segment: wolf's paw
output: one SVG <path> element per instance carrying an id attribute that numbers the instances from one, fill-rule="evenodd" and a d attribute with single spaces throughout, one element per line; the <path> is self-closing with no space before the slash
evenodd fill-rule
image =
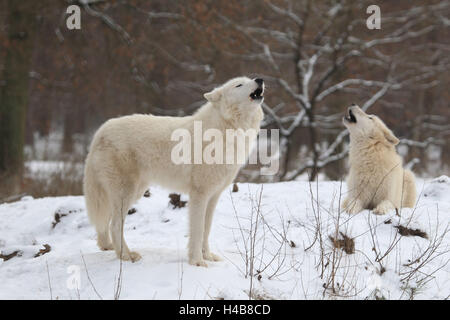
<path id="1" fill-rule="evenodd" d="M 104 251 L 109 250 L 113 250 L 114 248 L 109 238 L 109 236 L 105 236 L 104 234 L 99 234 L 97 238 L 97 244 L 100 250 Z"/>
<path id="2" fill-rule="evenodd" d="M 206 262 L 202 259 L 190 259 L 189 261 L 189 265 L 190 264 L 194 266 L 204 267 L 207 268 L 208 266 Z"/>
<path id="3" fill-rule="evenodd" d="M 140 254 L 136 252 L 130 252 L 131 261 L 134 262 L 138 261 L 142 258 Z"/>
<path id="4" fill-rule="evenodd" d="M 378 215 L 383 215 L 387 213 L 391 210 L 394 210 L 395 208 L 391 203 L 387 201 L 383 201 L 373 210 L 373 214 L 374 213 Z"/>
<path id="5" fill-rule="evenodd" d="M 99 243 L 98 247 L 99 245 L 100 250 L 105 251 L 112 250 L 114 249 L 112 245 L 113 244 L 104 244 L 100 245 Z"/>
<path id="6" fill-rule="evenodd" d="M 373 210 L 373 214 L 374 213 L 378 215 L 382 215 L 386 214 L 389 210 L 386 210 L 385 208 L 379 206 L 377 207 Z"/>
<path id="7" fill-rule="evenodd" d="M 211 252 L 204 252 L 203 254 L 203 258 L 206 260 L 211 261 L 222 261 L 221 257 Z"/>
<path id="8" fill-rule="evenodd" d="M 124 253 L 122 256 L 122 260 L 127 261 L 135 262 L 140 260 L 141 259 L 141 255 L 139 253 L 135 252 L 130 252 L 127 254 L 128 253 Z"/>

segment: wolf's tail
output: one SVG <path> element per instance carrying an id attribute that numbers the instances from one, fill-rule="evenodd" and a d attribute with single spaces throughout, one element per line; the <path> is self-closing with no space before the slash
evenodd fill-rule
<path id="1" fill-rule="evenodd" d="M 406 207 L 411 208 L 415 206 L 416 200 L 416 187 L 414 174 L 409 170 L 404 170 L 403 179 L 403 192 L 402 207 Z"/>
<path id="2" fill-rule="evenodd" d="M 111 217 L 110 205 L 106 191 L 99 180 L 98 175 L 99 173 L 95 171 L 90 160 L 91 160 L 88 155 L 85 167 L 83 186 L 84 193 L 87 212 L 90 221 L 95 227 L 98 232 L 105 232 L 108 230 Z"/>

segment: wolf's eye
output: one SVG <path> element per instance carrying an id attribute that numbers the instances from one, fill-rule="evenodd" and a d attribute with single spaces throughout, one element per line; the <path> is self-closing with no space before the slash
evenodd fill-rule
<path id="1" fill-rule="evenodd" d="M 374 120 L 372 119 L 374 118 L 369 116 L 369 119 L 372 120 Z"/>
<path id="2" fill-rule="evenodd" d="M 242 84 L 241 84 L 240 84 L 235 87 L 237 88 L 242 86 Z"/>

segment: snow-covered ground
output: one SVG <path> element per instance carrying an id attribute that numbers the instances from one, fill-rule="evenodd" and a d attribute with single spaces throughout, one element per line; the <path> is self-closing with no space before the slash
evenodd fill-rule
<path id="1" fill-rule="evenodd" d="M 340 195 L 345 196 L 345 183 L 320 181 L 318 185 L 300 181 L 259 185 L 255 184 L 239 184 L 239 192 L 231 192 L 231 187 L 223 193 L 216 210 L 210 240 L 212 251 L 223 257 L 222 262 L 209 262 L 209 268 L 193 267 L 187 263 L 187 208 L 174 208 L 169 202 L 168 191 L 152 186 L 150 197 L 144 197 L 134 206 L 137 211 L 126 219 L 125 234 L 129 247 L 141 253 L 142 259 L 136 263 L 126 262 L 121 264 L 112 251 L 101 251 L 97 248 L 94 228 L 88 223 L 83 197 L 77 196 L 35 199 L 26 196 L 21 201 L 0 205 L 0 251 L 3 256 L 14 256 L 6 261 L 0 260 L 0 299 L 141 299 L 247 299 L 250 293 L 253 298 L 274 299 L 448 299 L 450 294 L 450 233 L 446 233 L 450 215 L 450 179 L 444 176 L 433 180 L 418 180 L 417 187 L 420 197 L 415 209 L 403 209 L 397 216 L 395 211 L 380 217 L 367 210 L 356 215 L 339 214 Z M 354 250 L 349 242 L 345 243 L 347 252 L 334 248 L 330 236 L 334 237 L 339 229 L 337 242 L 345 237 L 354 238 Z M 401 231 L 426 232 L 427 238 L 400 235 L 398 225 L 409 228 Z M 50 252 L 45 252 L 44 245 L 50 245 Z M 56 224 L 55 213 L 61 217 Z M 184 194 L 181 200 L 188 200 Z"/>

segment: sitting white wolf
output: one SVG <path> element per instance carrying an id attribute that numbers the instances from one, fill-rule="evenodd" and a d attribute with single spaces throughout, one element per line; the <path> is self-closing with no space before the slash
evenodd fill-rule
<path id="1" fill-rule="evenodd" d="M 243 163 L 223 164 L 175 164 L 170 154 L 177 143 L 171 139 L 172 133 L 181 127 L 194 137 L 194 122 L 200 122 L 203 129 L 214 129 L 222 132 L 224 137 L 226 129 L 241 130 L 253 129 L 258 133 L 263 115 L 261 104 L 263 100 L 264 83 L 262 79 L 250 79 L 246 77 L 239 77 L 231 80 L 203 96 L 209 101 L 193 115 L 184 117 L 164 117 L 137 114 L 109 120 L 100 127 L 94 136 L 86 161 L 84 179 L 84 191 L 88 215 L 97 232 L 98 247 L 103 250 L 114 249 L 118 257 L 127 260 L 135 261 L 140 259 L 140 254 L 129 250 L 123 235 L 123 225 L 128 211 L 134 202 L 140 198 L 149 185 L 156 184 L 175 191 L 189 194 L 190 237 L 188 247 L 189 263 L 198 266 L 207 266 L 205 260 L 218 261 L 219 257 L 210 252 L 208 241 L 213 214 L 218 200 L 223 190 L 232 183 Z M 247 159 L 254 140 L 244 146 L 244 150 L 233 150 L 235 154 L 244 152 Z M 202 152 L 205 147 L 202 141 Z"/>
<path id="2" fill-rule="evenodd" d="M 395 146 L 400 142 L 377 116 L 367 114 L 357 106 L 354 105 L 348 108 L 347 113 L 343 120 L 344 124 L 348 129 L 350 134 L 350 144 L 349 159 L 350 171 L 347 179 L 348 195 L 342 206 L 344 210 L 350 213 L 357 213 L 365 209 L 372 209 L 375 214 L 384 214 L 391 210 L 403 207 L 414 207 L 416 199 L 416 190 L 414 174 L 409 170 L 405 170 L 402 165 L 402 158 L 397 154 Z"/>

